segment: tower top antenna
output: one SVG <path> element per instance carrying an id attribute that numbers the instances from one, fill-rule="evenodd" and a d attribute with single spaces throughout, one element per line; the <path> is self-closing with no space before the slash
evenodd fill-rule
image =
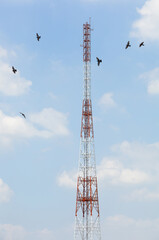
<path id="1" fill-rule="evenodd" d="M 83 61 L 86 62 L 91 62 L 91 27 L 90 23 L 86 22 L 87 23 L 83 24 Z"/>

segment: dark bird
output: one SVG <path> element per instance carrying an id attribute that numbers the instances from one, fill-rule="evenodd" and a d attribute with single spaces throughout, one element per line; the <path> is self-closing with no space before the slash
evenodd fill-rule
<path id="1" fill-rule="evenodd" d="M 141 42 L 139 46 L 139 47 L 144 46 L 144 42 Z"/>
<path id="2" fill-rule="evenodd" d="M 97 57 L 96 56 L 98 67 L 102 61 L 102 60 Z"/>
<path id="3" fill-rule="evenodd" d="M 25 118 L 26 118 L 25 114 L 21 112 L 18 112 Z"/>
<path id="4" fill-rule="evenodd" d="M 17 72 L 17 69 L 14 68 L 14 66 L 12 66 L 12 70 L 14 74 Z"/>
<path id="5" fill-rule="evenodd" d="M 128 49 L 126 48 L 131 47 L 130 42 L 131 41 L 128 41 L 126 46 L 125 49 Z"/>
<path id="6" fill-rule="evenodd" d="M 37 40 L 39 41 L 41 37 L 41 36 L 38 35 L 40 34 L 36 33 Z"/>

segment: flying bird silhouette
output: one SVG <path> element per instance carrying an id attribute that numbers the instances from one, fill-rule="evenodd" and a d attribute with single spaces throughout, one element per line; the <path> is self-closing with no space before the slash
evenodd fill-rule
<path id="1" fill-rule="evenodd" d="M 39 41 L 41 37 L 41 36 L 38 35 L 40 34 L 36 33 L 37 40 Z"/>
<path id="2" fill-rule="evenodd" d="M 17 69 L 14 68 L 14 66 L 12 66 L 12 70 L 14 74 L 17 72 Z"/>
<path id="3" fill-rule="evenodd" d="M 139 46 L 139 47 L 144 46 L 144 42 L 141 42 Z"/>
<path id="4" fill-rule="evenodd" d="M 131 41 L 128 41 L 126 46 L 125 49 L 128 49 L 126 48 L 131 47 L 130 42 Z"/>
<path id="5" fill-rule="evenodd" d="M 98 67 L 102 61 L 102 60 L 97 57 L 96 56 Z"/>
<path id="6" fill-rule="evenodd" d="M 25 118 L 26 118 L 25 114 L 21 112 L 18 112 Z"/>

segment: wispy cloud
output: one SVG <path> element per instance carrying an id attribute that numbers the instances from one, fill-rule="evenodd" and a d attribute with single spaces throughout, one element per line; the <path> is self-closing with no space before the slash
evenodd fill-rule
<path id="1" fill-rule="evenodd" d="M 77 172 L 67 172 L 65 171 L 59 175 L 57 179 L 58 185 L 61 187 L 75 188 L 76 186 L 77 176 Z"/>
<path id="2" fill-rule="evenodd" d="M 143 40 L 143 39 L 146 40 L 146 39 L 151 40 L 159 40 L 159 30 L 158 32 L 159 24 L 159 13 L 158 15 L 159 9 L 159 1 L 157 0 L 147 0 L 144 4 L 141 9 L 137 9 L 138 12 L 140 16 L 140 18 L 133 23 L 132 29 L 131 36 L 136 37 Z"/>
<path id="3" fill-rule="evenodd" d="M 159 166 L 158 163 L 159 147 L 159 142 L 157 142 L 150 144 L 134 141 L 135 142 L 124 141 L 118 144 L 114 144 L 111 148 L 113 155 L 117 156 L 124 162 L 129 159 L 129 164 L 133 164 L 135 166 L 140 166 L 148 168 L 151 166 L 151 168 L 156 169 L 157 166 Z M 154 164 L 158 164 L 157 165 L 154 166 Z M 143 162 L 145 163 L 143 166 Z M 153 165 L 152 163 L 153 161 Z"/>
<path id="4" fill-rule="evenodd" d="M 0 46 L 0 58 L 5 58 L 9 55 L 8 54 L 7 50 Z"/>
<path id="5" fill-rule="evenodd" d="M 152 239 L 157 239 L 159 234 L 159 219 L 136 219 L 122 215 L 114 215 L 116 216 L 107 217 L 103 225 L 103 231 L 104 236 L 106 234 L 108 239 L 112 239 L 127 240 L 128 238 L 131 240 L 135 240 L 133 239 L 139 240 L 143 239 L 147 240 Z"/>
<path id="6" fill-rule="evenodd" d="M 98 103 L 100 107 L 106 110 L 107 110 L 116 106 L 116 104 L 113 98 L 114 94 L 112 93 L 106 93 L 99 99 Z"/>
<path id="7" fill-rule="evenodd" d="M 50 240 L 55 239 L 55 235 L 52 230 L 51 232 L 49 229 L 45 228 L 41 230 L 33 231 L 27 231 L 24 227 L 20 225 L 4 224 L 0 224 L 0 239 L 3 240 L 28 240 L 32 239 L 37 240 Z"/>
<path id="8" fill-rule="evenodd" d="M 156 68 L 139 76 L 140 79 L 144 79 L 147 84 L 147 92 L 152 95 L 156 95 L 159 94 L 159 68 Z"/>
<path id="9" fill-rule="evenodd" d="M 46 108 L 41 111 L 42 112 L 32 114 L 30 115 L 30 119 L 32 123 L 35 123 L 41 126 L 45 129 L 50 132 L 50 135 L 55 136 L 59 135 L 65 136 L 69 135 L 69 131 L 67 127 L 68 122 L 68 118 L 67 114 L 65 114 L 56 110 L 52 108 Z"/>
<path id="10" fill-rule="evenodd" d="M 158 191 L 153 191 L 149 190 L 146 188 L 140 188 L 142 189 L 138 189 L 133 191 L 129 194 L 128 194 L 123 197 L 125 200 L 134 201 L 157 201 L 155 200 L 159 201 L 159 191 L 157 190 Z"/>
<path id="11" fill-rule="evenodd" d="M 13 194 L 13 192 L 7 184 L 5 183 L 4 182 L 1 178 L 0 181 L 0 203 L 9 202 Z"/>

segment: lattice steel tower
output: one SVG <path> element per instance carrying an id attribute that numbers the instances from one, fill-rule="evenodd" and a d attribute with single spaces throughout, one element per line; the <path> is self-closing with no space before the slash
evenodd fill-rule
<path id="1" fill-rule="evenodd" d="M 92 114 L 91 91 L 91 24 L 86 22 L 86 24 L 83 24 L 83 53 L 84 75 L 84 86 L 83 97 L 82 114 L 81 127 L 80 144 L 79 165 L 77 183 L 76 209 L 75 212 L 75 240 L 101 240 L 100 225 L 99 203 L 98 200 L 98 189 L 97 184 L 96 167 L 94 143 L 93 119 Z"/>

